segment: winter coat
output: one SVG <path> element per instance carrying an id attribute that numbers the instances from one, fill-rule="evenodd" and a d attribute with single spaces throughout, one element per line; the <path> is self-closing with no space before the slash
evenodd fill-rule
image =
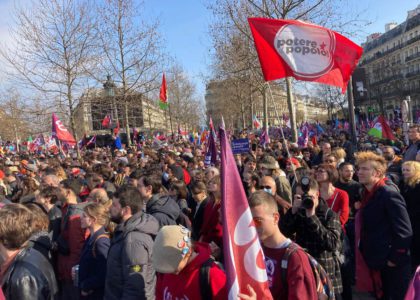
<path id="1" fill-rule="evenodd" d="M 412 235 L 412 229 L 404 200 L 400 193 L 390 186 L 386 185 L 378 188 L 367 203 L 360 211 L 362 218 L 362 224 L 359 248 L 367 264 L 370 269 L 379 270 L 385 267 L 388 260 L 398 265 L 409 261 L 408 250 L 410 247 Z"/>
<path id="2" fill-rule="evenodd" d="M 72 267 L 78 264 L 80 260 L 80 255 L 85 241 L 88 235 L 88 231 L 81 228 L 81 214 L 83 211 L 83 207 L 88 203 L 81 203 L 77 204 L 63 205 L 62 211 L 61 230 L 57 243 L 59 244 L 58 249 L 58 273 L 59 279 L 68 282 L 72 282 L 71 271 Z M 60 250 L 65 249 L 69 251 Z"/>
<path id="3" fill-rule="evenodd" d="M 138 212 L 125 222 L 118 225 L 115 230 L 108 253 L 104 300 L 149 299 L 154 299 L 156 279 L 155 273 L 151 261 L 153 245 L 153 241 L 159 230 L 159 222 L 152 216 L 142 212 Z"/>
<path id="4" fill-rule="evenodd" d="M 102 300 L 104 296 L 105 283 L 107 264 L 107 258 L 110 245 L 110 239 L 108 234 L 106 234 L 105 229 L 102 227 L 87 239 L 82 250 L 79 265 L 79 288 L 86 292 L 93 292 L 83 299 L 95 300 L 94 299 Z"/>
<path id="5" fill-rule="evenodd" d="M 200 271 L 203 264 L 209 260 L 210 256 L 210 251 L 207 245 L 200 243 L 196 243 L 194 251 L 198 254 L 193 260 L 189 262 L 179 274 L 158 274 L 158 279 L 156 289 L 156 300 L 173 299 L 191 299 L 198 300 L 203 299 L 201 295 L 200 276 Z M 209 278 L 211 295 L 207 295 L 209 299 L 218 299 L 222 300 L 228 298 L 226 284 L 226 277 L 225 272 L 221 269 L 213 262 L 209 271 Z"/>
<path id="6" fill-rule="evenodd" d="M 314 216 L 306 217 L 306 213 L 298 211 L 294 215 L 291 208 L 281 220 L 281 230 L 286 236 L 291 237 L 296 233 L 296 243 L 308 251 L 325 269 L 333 283 L 335 293 L 342 293 L 342 286 L 340 268 L 340 253 L 342 245 L 341 240 L 342 233 L 341 226 L 338 215 L 331 210 L 323 199 L 319 199 L 319 203 Z"/>
<path id="7" fill-rule="evenodd" d="M 180 214 L 180 209 L 177 203 L 169 195 L 157 194 L 152 196 L 152 198 L 147 201 L 146 208 L 146 212 L 154 217 L 159 221 L 160 227 L 167 225 L 177 225 L 176 221 Z"/>
<path id="8" fill-rule="evenodd" d="M 47 300 L 58 299 L 58 287 L 53 268 L 49 261 L 45 257 L 43 254 L 31 247 L 28 247 L 21 250 L 17 255 L 3 277 L 1 284 L 6 299 L 33 300 L 33 299 L 42 300 Z"/>

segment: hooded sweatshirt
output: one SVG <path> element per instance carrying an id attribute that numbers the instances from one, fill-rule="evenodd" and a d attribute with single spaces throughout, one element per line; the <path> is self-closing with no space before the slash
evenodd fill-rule
<path id="1" fill-rule="evenodd" d="M 151 215 L 155 217 L 159 222 L 160 227 L 167 225 L 177 225 L 176 221 L 179 216 L 181 211 L 178 204 L 168 195 L 157 194 L 152 196 L 146 205 L 146 212 Z"/>
<path id="2" fill-rule="evenodd" d="M 210 249 L 206 244 L 196 243 L 194 251 L 198 254 L 178 275 L 172 274 L 158 274 L 158 279 L 156 289 L 156 300 L 171 299 L 202 299 L 200 285 L 200 268 L 210 257 Z M 215 300 L 220 299 L 227 299 L 226 278 L 226 274 L 214 262 L 209 271 L 210 290 L 212 291 L 211 299 Z"/>
<path id="3" fill-rule="evenodd" d="M 156 281 L 155 271 L 152 266 L 151 260 L 153 247 L 153 241 L 159 230 L 159 222 L 152 216 L 142 212 L 138 212 L 125 222 L 118 225 L 113 236 L 107 259 L 107 272 L 105 284 L 105 300 L 136 299 L 154 299 L 154 293 Z"/>

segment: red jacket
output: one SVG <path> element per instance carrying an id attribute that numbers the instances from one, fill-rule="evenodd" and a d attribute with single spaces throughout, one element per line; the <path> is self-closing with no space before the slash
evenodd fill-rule
<path id="1" fill-rule="evenodd" d="M 287 287 L 283 287 L 281 262 L 287 248 L 268 248 L 263 246 L 263 250 L 265 257 L 267 274 L 268 278 L 269 286 L 273 299 L 279 300 L 309 300 L 318 299 L 315 278 L 308 257 L 301 248 L 289 256 L 287 270 Z"/>
<path id="2" fill-rule="evenodd" d="M 223 229 L 222 225 L 219 220 L 219 212 L 221 209 L 221 203 L 215 204 L 214 200 L 209 200 L 206 205 L 204 209 L 203 221 L 199 240 L 200 242 L 211 243 L 212 241 L 216 244 L 221 248 L 222 248 L 223 233 Z"/>
<path id="3" fill-rule="evenodd" d="M 343 226 L 347 223 L 349 216 L 350 209 L 349 204 L 349 197 L 346 191 L 342 190 L 338 188 L 335 188 L 335 190 L 332 196 L 328 199 L 326 199 L 326 201 L 328 205 L 331 209 L 332 210 L 339 215 L 339 219 L 343 229 L 345 227 Z"/>
<path id="4" fill-rule="evenodd" d="M 62 209 L 61 233 L 60 234 L 62 239 L 66 241 L 69 249 L 69 255 L 63 255 L 59 253 L 58 258 L 58 279 L 67 282 L 72 282 L 71 273 L 72 266 L 79 264 L 80 256 L 85 241 L 89 234 L 87 230 L 81 228 L 81 221 L 80 219 L 85 203 L 81 203 L 79 204 L 70 204 L 72 205 L 65 204 Z"/>
<path id="5" fill-rule="evenodd" d="M 210 258 L 210 250 L 208 246 L 202 243 L 195 243 L 195 250 L 198 254 L 178 275 L 172 274 L 162 274 L 158 273 L 156 288 L 156 300 L 171 299 L 192 299 L 197 300 L 201 299 L 200 280 L 199 281 L 200 271 L 200 267 Z M 210 298 L 216 300 L 223 300 L 227 299 L 226 276 L 223 270 L 222 270 L 215 264 L 212 265 L 209 275 L 212 294 Z"/>

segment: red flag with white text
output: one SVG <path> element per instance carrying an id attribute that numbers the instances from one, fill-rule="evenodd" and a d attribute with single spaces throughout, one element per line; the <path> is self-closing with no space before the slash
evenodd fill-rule
<path id="1" fill-rule="evenodd" d="M 293 77 L 299 80 L 317 82 L 334 86 L 341 87 L 343 92 L 346 90 L 348 81 L 358 62 L 363 52 L 362 48 L 347 38 L 336 32 L 320 26 L 296 20 L 281 20 L 258 18 L 249 18 L 248 20 L 254 40 L 264 77 L 266 81 L 280 79 L 286 77 Z"/>
<path id="2" fill-rule="evenodd" d="M 75 145 L 76 141 L 72 134 L 71 134 L 53 112 L 52 117 L 52 134 L 59 140 L 64 143 L 66 143 L 70 145 Z"/>
<path id="3" fill-rule="evenodd" d="M 257 299 L 272 299 L 268 284 L 268 279 L 266 271 L 264 257 L 255 226 L 245 193 L 232 151 L 224 128 L 220 128 L 221 166 L 222 196 L 223 230 L 223 243 L 227 281 L 228 295 L 228 300 L 238 299 L 238 292 L 249 294 L 247 287 L 248 283 L 254 289 L 257 295 Z"/>

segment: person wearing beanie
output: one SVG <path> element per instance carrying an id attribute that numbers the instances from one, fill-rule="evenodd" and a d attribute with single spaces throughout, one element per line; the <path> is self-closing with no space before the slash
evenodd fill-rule
<path id="1" fill-rule="evenodd" d="M 159 232 L 154 242 L 152 262 L 155 269 L 158 274 L 156 289 L 156 300 L 169 299 L 204 299 L 209 298 L 214 300 L 219 299 L 227 299 L 226 276 L 224 272 L 214 261 L 210 256 L 210 249 L 207 244 L 192 242 L 191 237 L 191 233 L 187 228 L 177 225 L 172 225 L 168 226 L 164 226 Z M 200 273 L 208 274 L 208 285 L 201 287 Z M 201 271 L 206 270 L 206 272 Z"/>

